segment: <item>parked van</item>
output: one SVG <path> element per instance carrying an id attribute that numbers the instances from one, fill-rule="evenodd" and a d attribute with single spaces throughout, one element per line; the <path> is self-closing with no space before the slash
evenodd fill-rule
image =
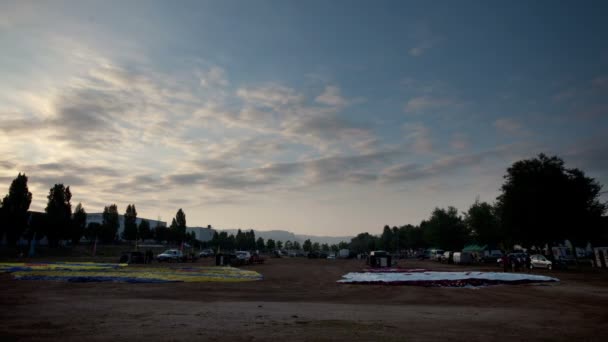
<path id="1" fill-rule="evenodd" d="M 473 258 L 471 253 L 469 252 L 454 252 L 453 255 L 453 260 L 454 264 L 470 264 L 473 262 Z"/>

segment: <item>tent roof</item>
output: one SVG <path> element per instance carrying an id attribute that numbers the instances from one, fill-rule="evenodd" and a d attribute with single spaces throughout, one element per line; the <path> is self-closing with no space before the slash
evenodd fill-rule
<path id="1" fill-rule="evenodd" d="M 464 247 L 462 251 L 469 252 L 479 252 L 483 251 L 487 249 L 487 245 L 480 245 L 472 244 Z"/>

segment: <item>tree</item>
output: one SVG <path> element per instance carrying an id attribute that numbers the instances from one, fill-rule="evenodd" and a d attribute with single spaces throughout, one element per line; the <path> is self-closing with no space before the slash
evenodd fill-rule
<path id="1" fill-rule="evenodd" d="M 63 184 L 55 184 L 49 191 L 47 206 L 45 210 L 47 214 L 48 223 L 47 228 L 46 235 L 49 241 L 49 246 L 57 246 L 59 241 L 60 240 L 70 238 L 71 216 L 71 205 L 70 201 L 72 197 L 69 186 L 65 187 Z"/>
<path id="2" fill-rule="evenodd" d="M 587 177 L 580 169 L 567 169 L 564 165 L 564 161 L 556 156 L 549 157 L 541 153 L 537 158 L 518 161 L 508 168 L 497 204 L 497 208 L 507 245 L 519 243 L 527 247 L 538 247 L 559 242 L 568 239 L 579 245 L 588 241 L 595 241 L 601 233 L 601 217 L 606 211 L 606 204 L 601 202 L 599 198 L 602 186 L 592 178 Z"/>
<path id="3" fill-rule="evenodd" d="M 385 249 L 387 251 L 392 251 L 394 250 L 393 245 L 393 233 L 391 229 L 388 225 L 384 225 L 383 232 L 381 236 L 381 240 L 382 244 L 381 248 Z"/>
<path id="4" fill-rule="evenodd" d="M 170 228 L 172 237 L 171 239 L 175 242 L 180 242 L 186 240 L 186 218 L 185 214 L 181 208 L 177 212 L 175 217 L 172 221 L 172 223 Z"/>
<path id="5" fill-rule="evenodd" d="M 140 223 L 137 229 L 138 231 L 137 236 L 143 241 L 144 241 L 151 238 L 152 236 L 151 227 L 150 229 L 150 224 L 147 220 L 143 219 Z"/>
<path id="6" fill-rule="evenodd" d="M 275 245 L 275 241 L 272 239 L 268 239 L 266 245 L 266 246 L 269 251 L 273 251 L 276 247 Z"/>
<path id="7" fill-rule="evenodd" d="M 100 240 L 105 243 L 110 243 L 116 241 L 118 233 L 119 225 L 119 217 L 118 210 L 116 204 L 114 204 L 105 207 L 102 216 L 102 221 L 101 230 L 99 236 Z"/>
<path id="8" fill-rule="evenodd" d="M 500 229 L 500 223 L 493 206 L 485 202 L 479 202 L 477 199 L 475 202 L 464 215 L 464 221 L 468 228 L 475 242 L 484 245 L 488 245 L 496 247 L 503 239 Z"/>
<path id="9" fill-rule="evenodd" d="M 292 244 L 292 248 L 295 250 L 300 250 L 302 249 L 300 243 L 298 241 L 294 241 Z"/>
<path id="10" fill-rule="evenodd" d="M 101 236 L 102 229 L 102 225 L 96 222 L 92 222 L 87 225 L 87 226 L 84 231 L 84 235 L 86 239 L 90 241 L 94 241 L 100 236 Z"/>
<path id="11" fill-rule="evenodd" d="M 32 199 L 32 194 L 29 190 L 27 185 L 28 177 L 24 174 L 19 173 L 17 177 L 12 182 L 9 189 L 9 193 L 3 198 L 0 210 L 2 215 L 0 225 L 4 227 L 8 244 L 14 246 L 26 229 L 27 228 L 28 212 Z M 2 233 L 0 230 L 0 240 L 2 237 Z"/>
<path id="12" fill-rule="evenodd" d="M 283 245 L 282 240 L 281 242 L 280 240 L 276 242 L 277 249 L 281 250 L 282 248 L 283 250 Z"/>
<path id="13" fill-rule="evenodd" d="M 319 242 L 314 242 L 312 245 L 312 251 L 320 251 L 320 246 Z"/>
<path id="14" fill-rule="evenodd" d="M 123 220 L 124 220 L 124 229 L 122 234 L 122 238 L 129 241 L 136 240 L 138 232 L 136 220 L 137 220 L 137 212 L 134 204 L 132 205 L 128 205 L 125 212 Z"/>
<path id="15" fill-rule="evenodd" d="M 289 240 L 287 240 L 284 245 L 284 248 L 287 250 L 291 250 L 293 247 L 293 245 L 291 241 Z"/>
<path id="16" fill-rule="evenodd" d="M 265 246 L 264 239 L 261 237 L 259 237 L 256 242 L 256 249 L 260 251 L 261 251 L 265 250 Z"/>
<path id="17" fill-rule="evenodd" d="M 306 252 L 311 252 L 312 250 L 312 244 L 310 239 L 306 239 L 304 243 L 303 244 L 303 250 Z"/>
<path id="18" fill-rule="evenodd" d="M 457 209 L 453 207 L 448 207 L 448 209 L 443 209 L 435 208 L 431 216 L 423 230 L 424 237 L 428 242 L 437 247 L 448 250 L 460 250 L 468 240 L 469 235 L 466 227 L 458 213 Z"/>
<path id="19" fill-rule="evenodd" d="M 330 250 L 330 248 L 328 244 L 327 243 L 323 243 L 321 246 L 321 251 L 325 252 L 329 252 Z"/>
<path id="20" fill-rule="evenodd" d="M 379 240 L 378 238 L 366 232 L 359 234 L 355 237 L 351 239 L 350 248 L 356 253 L 366 253 L 376 249 L 376 245 Z"/>
<path id="21" fill-rule="evenodd" d="M 84 234 L 85 227 L 86 229 L 87 213 L 80 202 L 76 207 L 72 218 L 72 222 L 70 236 L 73 245 L 77 245 Z"/>

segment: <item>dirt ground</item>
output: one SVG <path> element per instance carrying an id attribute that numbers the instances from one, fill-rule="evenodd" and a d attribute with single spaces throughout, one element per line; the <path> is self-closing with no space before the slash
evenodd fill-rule
<path id="1" fill-rule="evenodd" d="M 311 260 L 300 258 L 268 259 L 266 264 L 245 267 L 263 273 L 264 281 L 239 283 L 171 283 L 167 284 L 73 283 L 38 281 L 15 281 L 7 274 L 0 274 L 0 341 L 25 340 L 99 341 L 112 340 L 148 341 L 195 340 L 224 341 L 299 341 L 370 340 L 374 341 L 461 340 L 509 341 L 530 340 L 604 340 L 608 334 L 608 273 L 595 271 L 582 272 L 534 270 L 539 274 L 551 275 L 561 279 L 561 283 L 540 285 L 502 285 L 475 289 L 453 288 L 429 288 L 410 286 L 354 285 L 336 283 L 346 272 L 363 270 L 364 262 L 356 260 Z M 440 270 L 479 270 L 485 268 L 443 265 L 428 261 L 401 260 L 399 266 Z M 199 264 L 210 264 L 212 260 L 201 260 Z M 499 270 L 489 265 L 486 270 Z"/>

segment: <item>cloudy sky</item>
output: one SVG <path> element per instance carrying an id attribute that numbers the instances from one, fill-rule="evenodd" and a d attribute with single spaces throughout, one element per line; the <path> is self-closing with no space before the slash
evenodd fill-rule
<path id="1" fill-rule="evenodd" d="M 604 1 L 456 1 L 133 1 L 5 1 L 0 2 L 0 192 L 5 193 L 17 172 L 26 172 L 34 198 L 31 209 L 43 211 L 50 186 L 58 182 L 71 186 L 74 203 L 81 202 L 89 213 L 115 202 L 123 213 L 128 203 L 135 203 L 140 216 L 170 221 L 179 207 L 184 209 L 189 225 L 211 225 L 221 228 L 285 229 L 304 234 L 343 235 L 366 231 L 378 233 L 383 225 L 417 224 L 436 207 L 454 206 L 465 211 L 474 200 L 494 201 L 508 165 L 541 152 L 562 156 L 569 167 L 578 167 L 608 185 L 608 4 Z"/>

